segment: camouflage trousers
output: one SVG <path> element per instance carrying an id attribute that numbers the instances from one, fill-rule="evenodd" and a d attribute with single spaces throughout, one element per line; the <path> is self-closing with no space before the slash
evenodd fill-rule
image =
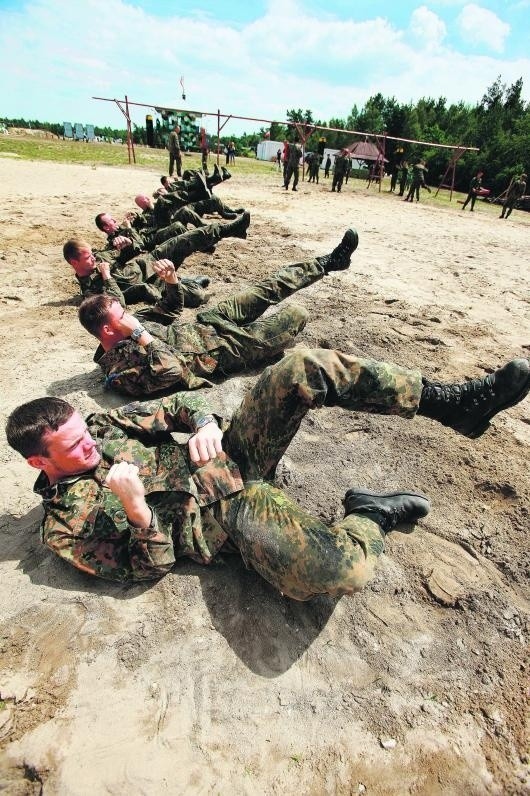
<path id="1" fill-rule="evenodd" d="M 197 314 L 197 321 L 214 327 L 224 344 L 217 354 L 218 370 L 224 374 L 254 367 L 265 361 L 269 361 L 288 347 L 304 327 L 309 313 L 303 307 L 293 304 L 280 308 L 277 312 L 266 317 L 261 317 L 266 310 L 299 290 L 319 281 L 326 273 L 317 259 L 302 263 L 292 264 L 284 267 L 245 290 L 219 303 L 215 308 Z"/>
<path id="2" fill-rule="evenodd" d="M 347 409 L 397 415 L 411 419 L 417 411 L 422 389 L 421 374 L 392 364 L 347 355 L 337 351 L 320 349 L 296 349 L 285 356 L 281 361 L 265 370 L 234 415 L 224 438 L 224 448 L 240 467 L 246 486 L 241 492 L 219 501 L 213 508 L 215 517 L 238 548 L 246 563 L 285 595 L 298 600 L 307 600 L 319 594 L 339 595 L 352 593 L 362 588 L 371 577 L 378 557 L 384 549 L 384 534 L 376 523 L 366 517 L 352 514 L 330 527 L 301 508 L 289 496 L 265 480 L 273 477 L 276 466 L 298 430 L 302 420 L 310 409 L 325 406 L 339 406 Z"/>
<path id="3" fill-rule="evenodd" d="M 146 270 L 146 278 L 154 274 L 152 267 L 153 260 L 170 259 L 178 269 L 187 257 L 198 251 L 205 251 L 213 247 L 223 236 L 223 225 L 216 221 L 205 226 L 189 230 L 175 236 L 156 246 L 152 251 L 150 257 L 143 257 L 147 265 Z"/>

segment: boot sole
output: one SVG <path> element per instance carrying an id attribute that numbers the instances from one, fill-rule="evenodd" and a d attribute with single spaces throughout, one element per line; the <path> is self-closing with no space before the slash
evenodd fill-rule
<path id="1" fill-rule="evenodd" d="M 356 229 L 350 228 L 345 234 L 343 240 L 347 238 L 347 242 L 351 247 L 351 255 L 355 252 L 358 247 L 359 243 L 359 237 L 358 233 Z"/>
<path id="2" fill-rule="evenodd" d="M 530 391 L 530 373 L 529 373 L 526 381 L 516 396 L 497 407 L 485 416 L 471 431 L 465 432 L 459 432 L 471 439 L 475 439 L 479 437 L 489 428 L 491 419 L 497 414 L 502 411 L 518 404 Z"/>

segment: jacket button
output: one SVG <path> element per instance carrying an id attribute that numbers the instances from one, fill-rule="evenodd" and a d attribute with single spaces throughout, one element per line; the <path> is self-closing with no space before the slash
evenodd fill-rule
<path id="1" fill-rule="evenodd" d="M 126 520 L 127 516 L 126 514 L 123 510 L 119 510 L 114 513 L 114 520 L 118 522 L 122 522 Z"/>

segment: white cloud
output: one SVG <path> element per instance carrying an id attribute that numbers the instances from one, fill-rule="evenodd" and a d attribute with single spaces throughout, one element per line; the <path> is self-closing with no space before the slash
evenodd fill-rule
<path id="1" fill-rule="evenodd" d="M 471 2 L 463 8 L 457 20 L 462 38 L 469 43 L 475 45 L 486 45 L 495 52 L 503 52 L 506 39 L 510 32 L 510 25 L 504 22 L 494 13 Z"/>
<path id="2" fill-rule="evenodd" d="M 410 27 L 412 33 L 429 47 L 440 45 L 446 34 L 446 26 L 442 19 L 424 5 L 414 10 L 411 16 Z"/>
<path id="3" fill-rule="evenodd" d="M 124 118 L 113 103 L 94 102 L 92 96 L 123 98 L 126 93 L 131 101 L 181 107 L 180 75 L 185 75 L 186 108 L 282 121 L 288 108 L 310 108 L 318 119 L 345 118 L 354 104 L 361 106 L 370 95 L 378 92 L 404 103 L 425 96 L 445 96 L 451 101 L 477 102 L 499 73 L 507 83 L 530 71 L 530 61 L 461 55 L 445 45 L 445 24 L 424 5 L 414 11 L 408 30 L 400 30 L 381 17 L 361 22 L 312 15 L 294 0 L 272 0 L 265 15 L 246 25 L 235 25 L 212 20 L 204 16 L 159 18 L 129 4 L 128 0 L 87 0 L 79 4 L 50 0 L 32 0 L 19 12 L 0 11 L 0 69 L 4 77 L 0 113 L 4 116 L 34 118 L 49 121 L 68 120 L 122 126 Z M 235 134 L 257 128 L 251 122 L 232 120 L 225 129 Z M 430 53 L 407 42 L 413 28 L 421 37 Z M 133 122 L 141 123 L 148 108 L 132 107 Z M 207 119 L 208 130 L 214 130 L 215 120 Z"/>

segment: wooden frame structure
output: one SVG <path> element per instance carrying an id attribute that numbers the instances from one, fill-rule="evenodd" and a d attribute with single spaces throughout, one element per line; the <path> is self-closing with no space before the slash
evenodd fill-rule
<path id="1" fill-rule="evenodd" d="M 211 116 L 217 118 L 217 160 L 219 164 L 220 152 L 220 136 L 221 132 L 230 119 L 234 119 L 293 127 L 297 130 L 302 146 L 302 180 L 305 174 L 305 144 L 310 135 L 317 130 L 346 133 L 345 134 L 374 138 L 382 154 L 379 177 L 379 192 L 381 192 L 385 153 L 387 141 L 394 141 L 435 148 L 452 150 L 451 160 L 435 195 L 435 197 L 443 186 L 451 189 L 450 199 L 451 202 L 454 186 L 456 165 L 461 156 L 468 151 L 480 151 L 477 147 L 449 144 L 442 144 L 398 137 L 390 136 L 385 133 L 371 133 L 340 128 L 327 127 L 310 123 L 305 123 L 274 120 L 220 113 L 219 109 L 215 112 L 209 112 L 196 110 L 173 108 L 166 106 L 129 101 L 126 94 L 124 100 L 113 98 L 91 97 L 99 101 L 114 102 L 126 118 L 127 126 L 127 142 L 129 163 L 136 163 L 129 107 L 132 106 L 148 108 L 152 110 L 192 114 L 198 116 Z M 451 185 L 444 182 L 450 172 L 451 173 Z"/>

